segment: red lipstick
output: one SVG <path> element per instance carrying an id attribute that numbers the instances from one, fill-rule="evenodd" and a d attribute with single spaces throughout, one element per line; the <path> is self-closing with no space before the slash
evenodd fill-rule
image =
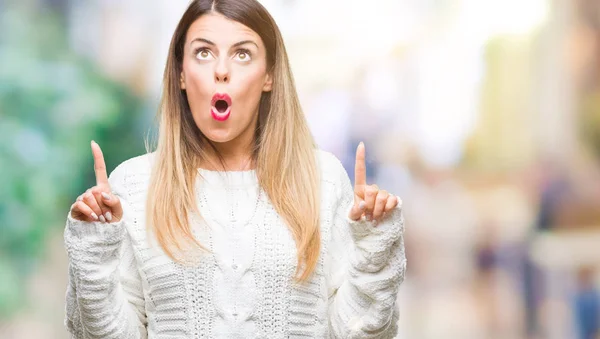
<path id="1" fill-rule="evenodd" d="M 228 94 L 224 93 L 215 93 L 212 98 L 211 103 L 211 115 L 215 121 L 224 121 L 228 119 L 231 113 L 232 102 L 231 98 Z"/>

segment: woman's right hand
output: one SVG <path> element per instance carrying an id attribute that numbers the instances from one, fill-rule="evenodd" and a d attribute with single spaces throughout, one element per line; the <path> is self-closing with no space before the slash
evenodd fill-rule
<path id="1" fill-rule="evenodd" d="M 91 145 L 94 162 L 94 167 L 96 179 L 96 186 L 93 186 L 77 198 L 76 202 L 71 207 L 71 217 L 78 220 L 85 221 L 118 222 L 123 216 L 122 206 L 119 198 L 112 194 L 108 179 L 105 163 L 102 152 L 98 144 L 92 141 Z"/>

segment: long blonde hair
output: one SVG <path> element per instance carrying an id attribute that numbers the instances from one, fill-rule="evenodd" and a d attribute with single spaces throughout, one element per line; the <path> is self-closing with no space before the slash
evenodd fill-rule
<path id="1" fill-rule="evenodd" d="M 192 246 L 206 250 L 193 235 L 190 229 L 189 218 L 192 213 L 200 214 L 196 204 L 195 183 L 198 173 L 198 164 L 207 160 L 207 148 L 217 151 L 194 123 L 186 94 L 180 87 L 179 77 L 182 71 L 183 50 L 187 31 L 191 24 L 202 15 L 211 11 L 217 12 L 254 30 L 263 40 L 267 53 L 267 68 L 273 78 L 272 92 L 263 92 L 259 106 L 259 117 L 255 133 L 253 153 L 259 185 L 267 194 L 275 209 L 286 223 L 295 240 L 298 256 L 295 277 L 298 281 L 306 281 L 315 269 L 319 258 L 320 244 L 319 215 L 319 176 L 315 156 L 315 144 L 300 106 L 281 33 L 273 19 L 263 6 L 254 0 L 198 0 L 191 3 L 178 24 L 170 45 L 163 81 L 163 94 L 158 114 L 159 132 L 146 205 L 146 218 L 148 226 L 167 255 L 178 262 L 182 259 L 177 253 Z"/>

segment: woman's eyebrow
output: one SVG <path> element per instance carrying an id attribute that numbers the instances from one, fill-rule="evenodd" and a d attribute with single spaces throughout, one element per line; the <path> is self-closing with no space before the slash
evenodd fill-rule
<path id="1" fill-rule="evenodd" d="M 244 41 L 240 41 L 232 45 L 232 48 L 238 47 L 245 44 L 254 44 L 258 50 L 258 44 L 255 42 L 251 40 L 242 40 Z M 212 46 L 216 46 L 217 45 L 213 42 L 207 39 L 203 38 L 196 38 L 192 40 L 190 44 L 194 42 L 203 42 L 207 44 Z"/>
<path id="2" fill-rule="evenodd" d="M 210 45 L 214 46 L 217 45 L 213 42 L 207 39 L 203 38 L 195 38 L 189 43 L 192 44 L 194 42 L 203 42 Z"/>
<path id="3" fill-rule="evenodd" d="M 251 40 L 245 40 L 236 43 L 232 45 L 232 49 L 233 48 L 246 44 L 251 43 L 249 44 L 254 44 L 258 50 L 258 44 L 255 42 Z"/>

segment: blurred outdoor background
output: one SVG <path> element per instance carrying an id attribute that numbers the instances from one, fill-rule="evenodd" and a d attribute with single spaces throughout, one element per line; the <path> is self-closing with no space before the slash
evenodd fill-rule
<path id="1" fill-rule="evenodd" d="M 600 339 L 600 0 L 262 0 L 282 29 L 305 112 L 320 146 L 340 157 L 352 178 L 355 146 L 362 140 L 366 142 L 370 181 L 404 198 L 408 274 L 399 296 L 401 338 L 417 339 L 542 338 Z M 181 0 L 0 0 L 0 338 L 67 338 L 63 325 L 67 267 L 62 235 L 69 206 L 81 192 L 94 184 L 90 139 L 102 145 L 109 170 L 126 159 L 144 153 L 144 139 L 152 128 L 160 93 L 161 79 L 170 37 L 188 2 Z"/>

